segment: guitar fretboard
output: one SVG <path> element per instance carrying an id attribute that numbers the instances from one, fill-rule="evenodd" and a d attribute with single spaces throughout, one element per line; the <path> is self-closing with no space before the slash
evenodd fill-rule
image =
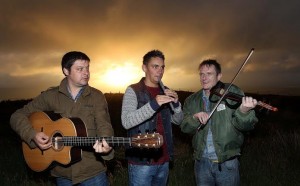
<path id="1" fill-rule="evenodd" d="M 62 144 L 65 146 L 88 146 L 93 145 L 96 141 L 97 140 L 102 141 L 102 139 L 105 139 L 108 144 L 112 146 L 129 145 L 131 146 L 131 138 L 119 137 L 83 137 L 69 136 L 66 136 L 62 137 L 55 137 L 52 139 L 52 143 L 55 144 Z"/>

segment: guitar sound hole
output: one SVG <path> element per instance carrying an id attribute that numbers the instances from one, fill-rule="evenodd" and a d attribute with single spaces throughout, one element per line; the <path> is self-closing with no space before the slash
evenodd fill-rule
<path id="1" fill-rule="evenodd" d="M 57 132 L 53 135 L 52 140 L 52 148 L 57 151 L 61 151 L 59 150 L 63 149 L 64 145 L 63 138 L 61 137 L 63 137 L 61 133 L 59 132 Z"/>

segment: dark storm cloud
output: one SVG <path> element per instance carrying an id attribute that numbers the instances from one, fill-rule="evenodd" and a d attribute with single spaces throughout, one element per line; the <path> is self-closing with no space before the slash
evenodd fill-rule
<path id="1" fill-rule="evenodd" d="M 300 23 L 297 19 L 300 15 L 300 2 L 296 0 L 289 1 L 271 0 L 240 1 L 236 0 L 222 1 L 160 1 L 156 0 L 148 1 L 129 0 L 123 1 L 98 1 L 94 0 L 84 1 L 77 0 L 69 1 L 15 1 L 1 0 L 0 15 L 0 59 L 2 63 L 1 75 L 3 79 L 0 83 L 0 87 L 8 87 L 18 86 L 17 79 L 18 74 L 26 81 L 32 80 L 27 78 L 35 75 L 48 74 L 46 69 L 53 68 L 57 71 L 61 56 L 68 50 L 81 50 L 88 53 L 98 63 L 105 59 L 120 62 L 133 58 L 139 66 L 142 57 L 148 50 L 156 48 L 162 50 L 166 55 L 167 75 L 170 76 L 179 69 L 182 76 L 187 78 L 185 85 L 189 89 L 195 90 L 199 88 L 196 69 L 202 60 L 208 58 L 217 58 L 222 64 L 225 80 L 230 81 L 251 48 L 255 47 L 255 52 L 246 66 L 242 75 L 237 82 L 247 89 L 255 78 L 260 77 L 259 86 L 271 86 L 283 89 L 285 84 L 294 87 L 299 84 L 298 79 L 300 52 L 299 43 Z M 171 85 L 179 89 L 183 86 L 177 84 L 170 81 Z M 276 79 L 272 78 L 276 74 Z"/>

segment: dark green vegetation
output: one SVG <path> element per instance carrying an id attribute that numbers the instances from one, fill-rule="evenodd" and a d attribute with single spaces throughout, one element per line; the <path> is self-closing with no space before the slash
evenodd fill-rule
<path id="1" fill-rule="evenodd" d="M 269 112 L 263 109 L 256 108 L 257 115 L 260 119 L 254 130 L 245 134 L 245 141 L 240 161 L 241 183 L 246 186 L 251 185 L 255 186 L 262 185 L 299 185 L 300 181 L 300 115 L 297 113 L 300 101 L 300 97 L 296 97 L 265 95 L 251 95 L 259 100 L 263 100 L 279 108 L 279 112 Z M 20 100 L 18 101 L 4 101 L 0 102 L 0 144 L 1 148 L 0 155 L 0 185 L 54 185 L 53 179 L 49 175 L 48 171 L 37 173 L 30 170 L 25 163 L 23 157 L 20 138 L 10 129 L 9 122 L 10 114 L 25 104 L 30 100 Z M 191 137 L 180 132 L 179 126 L 174 126 L 175 158 L 171 166 L 169 181 L 169 186 L 195 185 L 194 181 L 191 142 Z M 112 185 L 127 185 L 127 164 L 124 158 L 124 149 L 117 146 L 115 159 L 107 162 L 108 172 Z M 126 131 L 122 128 L 120 119 L 122 99 L 123 94 L 106 94 L 112 123 L 115 130 L 115 136 L 126 136 Z M 190 92 L 179 92 L 182 104 L 187 96 L 190 95 Z"/>

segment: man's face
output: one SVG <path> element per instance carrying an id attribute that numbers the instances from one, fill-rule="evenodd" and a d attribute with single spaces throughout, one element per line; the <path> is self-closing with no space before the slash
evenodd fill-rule
<path id="1" fill-rule="evenodd" d="M 65 74 L 67 75 L 69 86 L 82 87 L 88 84 L 89 78 L 90 78 L 89 65 L 89 61 L 83 60 L 76 60 L 72 66 L 71 67 L 70 71 L 69 71 L 66 69 L 64 69 Z"/>
<path id="2" fill-rule="evenodd" d="M 149 86 L 157 86 L 159 80 L 163 77 L 165 65 L 164 62 L 164 60 L 159 57 L 152 57 L 148 63 L 147 65 L 143 65 L 143 71 L 145 72 L 146 76 L 146 84 Z"/>
<path id="3" fill-rule="evenodd" d="M 222 76 L 221 72 L 220 74 L 217 74 L 216 70 L 214 65 L 205 65 L 200 68 L 199 76 L 200 74 L 200 80 L 202 87 L 205 91 L 209 91 L 212 87 L 216 85 L 219 80 L 220 80 Z"/>

